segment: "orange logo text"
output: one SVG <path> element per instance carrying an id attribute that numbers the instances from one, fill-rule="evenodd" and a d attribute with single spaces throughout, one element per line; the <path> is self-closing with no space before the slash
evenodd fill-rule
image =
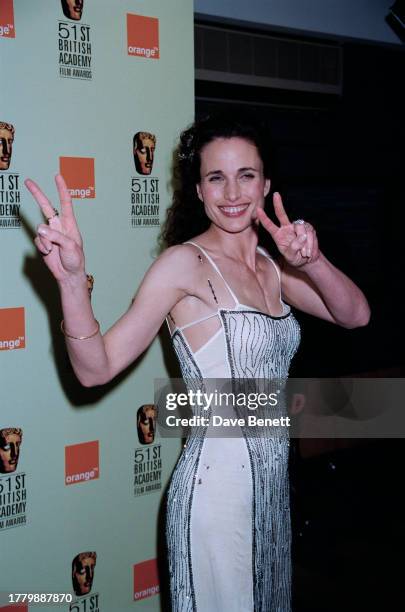
<path id="1" fill-rule="evenodd" d="M 95 198 L 95 167 L 94 158 L 70 157 L 60 157 L 60 174 L 64 177 L 69 191 L 72 198 L 87 199 Z"/>
<path id="2" fill-rule="evenodd" d="M 134 575 L 134 600 L 136 601 L 150 597 L 159 593 L 160 590 L 158 576 L 157 559 L 152 559 L 133 565 Z"/>
<path id="3" fill-rule="evenodd" d="M 65 484 L 69 485 L 87 481 L 99 478 L 99 441 L 97 440 L 78 444 L 65 446 Z"/>
<path id="4" fill-rule="evenodd" d="M 159 21 L 157 18 L 131 14 L 127 14 L 127 37 L 128 55 L 143 57 L 154 59 L 159 59 Z"/>
<path id="5" fill-rule="evenodd" d="M 6 308 L 0 309 L 0 350 L 6 350 L 21 349 L 25 348 L 25 310 L 22 306 L 15 308 Z"/>
<path id="6" fill-rule="evenodd" d="M 0 0 L 0 37 L 15 38 L 14 13 L 13 6 L 13 0 Z"/>

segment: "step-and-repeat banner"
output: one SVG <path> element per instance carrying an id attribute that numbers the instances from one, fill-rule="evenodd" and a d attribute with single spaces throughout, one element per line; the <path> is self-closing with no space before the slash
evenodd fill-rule
<path id="1" fill-rule="evenodd" d="M 83 389 L 73 375 L 59 328 L 61 313 L 57 288 L 33 244 L 35 229 L 43 218 L 23 184 L 24 178 L 33 177 L 56 205 L 55 173 L 61 172 L 67 181 L 84 240 L 87 272 L 96 277 L 92 303 L 104 332 L 128 307 L 144 274 L 156 255 L 157 237 L 171 196 L 173 151 L 181 130 L 193 120 L 193 2 L 187 0 L 0 0 L 0 379 L 0 572 L 1 610 L 69 610 L 76 612 L 159 610 L 159 584 L 164 492 L 180 449 L 179 440 L 161 439 L 155 431 L 154 380 L 170 374 L 173 357 L 164 335 L 157 338 L 144 356 L 106 388 Z"/>

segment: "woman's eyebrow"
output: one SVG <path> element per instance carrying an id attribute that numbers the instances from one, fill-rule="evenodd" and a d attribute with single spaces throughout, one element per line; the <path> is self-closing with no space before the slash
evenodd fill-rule
<path id="1" fill-rule="evenodd" d="M 252 167 L 241 167 L 243 168 L 239 168 L 237 172 L 239 173 L 247 171 L 252 171 L 256 172 L 260 171 L 256 168 Z M 206 177 L 215 174 L 223 174 L 223 171 L 221 170 L 212 170 L 205 174 Z"/>
<path id="2" fill-rule="evenodd" d="M 222 170 L 211 170 L 213 171 L 209 171 L 205 176 L 208 176 L 214 174 L 223 174 Z"/>

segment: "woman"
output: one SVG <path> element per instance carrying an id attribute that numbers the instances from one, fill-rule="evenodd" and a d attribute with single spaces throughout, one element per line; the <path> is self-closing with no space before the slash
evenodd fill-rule
<path id="1" fill-rule="evenodd" d="M 81 237 L 74 217 L 71 202 L 62 177 L 56 177 L 61 203 L 61 217 L 32 180 L 25 182 L 49 221 L 39 226 L 35 243 L 58 283 L 61 294 L 67 347 L 75 373 L 85 387 L 108 382 L 142 353 L 157 334 L 166 316 L 171 330 L 173 343 L 186 383 L 203 385 L 207 379 L 286 379 L 291 359 L 299 345 L 299 326 L 285 300 L 293 306 L 328 321 L 350 328 L 367 324 L 369 317 L 368 303 L 359 288 L 321 254 L 314 228 L 300 219 L 291 224 L 278 193 L 273 196 L 274 209 L 280 225 L 274 224 L 263 211 L 270 185 L 268 157 L 261 131 L 237 120 L 222 117 L 203 120 L 182 134 L 178 156 L 181 184 L 169 213 L 164 236 L 169 247 L 149 268 L 128 311 L 102 336 L 93 314 L 87 288 Z M 193 431 L 174 471 L 168 496 L 167 534 L 173 610 L 212 612 L 226 610 L 238 611 L 287 612 L 290 608 L 290 540 L 288 483 L 288 436 L 268 437 L 247 435 L 242 426 L 239 437 L 215 439 L 211 422 Z M 282 270 L 258 244 L 260 223 L 270 235 L 280 253 Z"/>

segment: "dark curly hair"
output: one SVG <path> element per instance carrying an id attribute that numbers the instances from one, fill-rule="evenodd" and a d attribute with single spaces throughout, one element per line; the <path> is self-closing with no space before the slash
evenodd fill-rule
<path id="1" fill-rule="evenodd" d="M 196 186 L 200 181 L 200 155 L 204 146 L 217 138 L 228 138 L 237 137 L 242 138 L 255 145 L 263 163 L 264 176 L 270 179 L 270 152 L 268 128 L 264 123 L 246 118 L 246 114 L 228 112 L 209 116 L 196 122 L 187 129 L 181 133 L 179 145 L 174 153 L 173 168 L 173 196 L 172 205 L 168 208 L 166 219 L 161 232 L 160 241 L 162 247 L 167 247 L 182 243 L 207 230 L 211 222 L 207 216 L 197 194 Z"/>

